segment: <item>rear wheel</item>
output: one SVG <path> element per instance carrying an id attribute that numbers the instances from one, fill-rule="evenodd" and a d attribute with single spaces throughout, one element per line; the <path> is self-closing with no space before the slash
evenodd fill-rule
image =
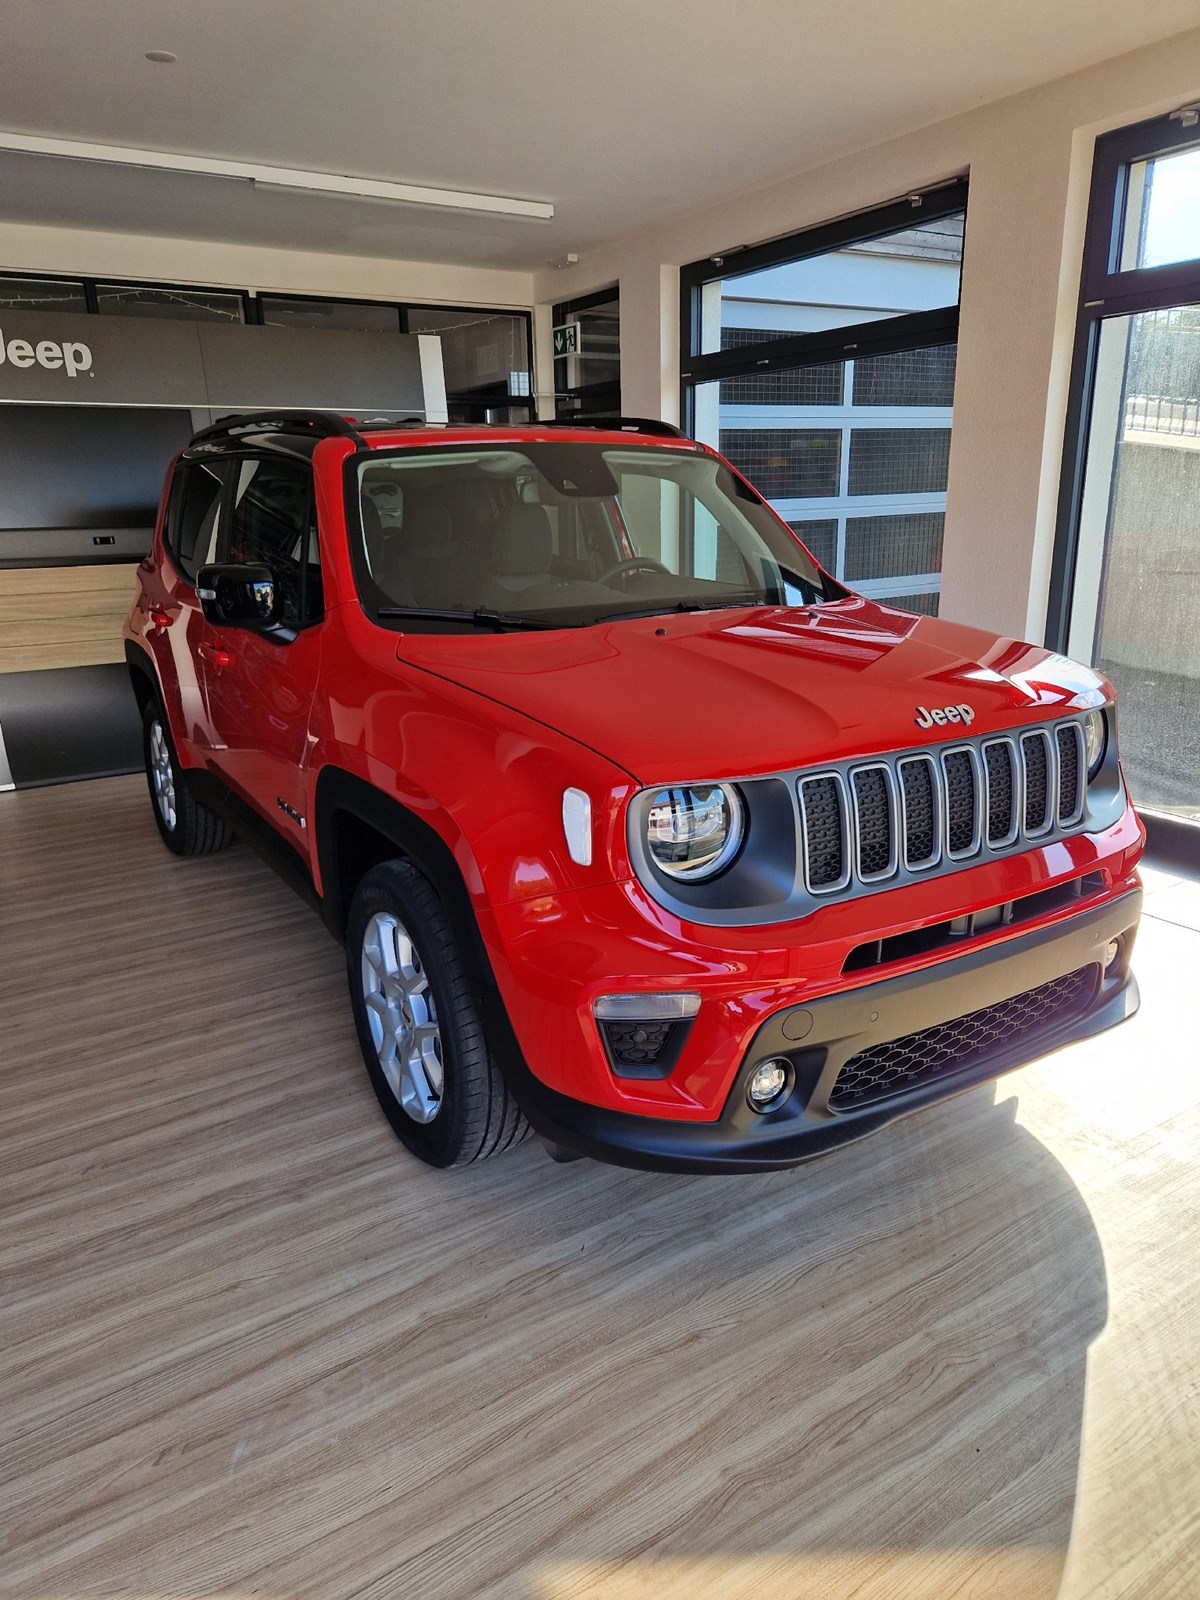
<path id="1" fill-rule="evenodd" d="M 411 1152 L 438 1168 L 461 1165 L 496 1154 L 521 1141 L 530 1130 L 490 1053 L 450 924 L 437 894 L 427 879 L 409 863 L 398 859 L 372 868 L 358 887 L 351 906 L 347 934 L 348 978 L 359 1042 L 372 1086 L 394 1131 Z"/>
<path id="2" fill-rule="evenodd" d="M 143 718 L 143 746 L 148 787 L 155 821 L 161 838 L 172 852 L 181 856 L 196 856 L 211 853 L 231 842 L 232 834 L 225 822 L 192 796 L 175 755 L 165 715 L 157 701 L 151 701 L 146 707 Z"/>

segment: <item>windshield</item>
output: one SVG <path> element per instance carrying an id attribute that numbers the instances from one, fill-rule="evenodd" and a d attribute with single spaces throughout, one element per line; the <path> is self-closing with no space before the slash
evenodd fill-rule
<path id="1" fill-rule="evenodd" d="M 518 442 L 376 453 L 357 464 L 362 544 L 354 553 L 360 591 L 369 612 L 397 626 L 450 631 L 471 628 L 583 626 L 619 617 L 738 605 L 807 606 L 843 596 L 845 591 L 821 570 L 760 499 L 719 462 L 690 448 Z"/>

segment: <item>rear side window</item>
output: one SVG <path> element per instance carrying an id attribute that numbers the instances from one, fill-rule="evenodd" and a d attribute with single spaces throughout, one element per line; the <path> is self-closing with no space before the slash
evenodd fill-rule
<path id="1" fill-rule="evenodd" d="M 302 462 L 269 457 L 241 459 L 235 463 L 226 561 L 237 564 L 265 564 L 271 568 L 281 593 L 284 623 L 298 627 L 321 616 L 319 563 L 314 519 L 311 470 Z"/>
<path id="2" fill-rule="evenodd" d="M 216 560 L 219 529 L 221 496 L 224 481 L 223 464 L 215 462 L 190 462 L 177 468 L 169 509 L 166 536 L 167 547 L 176 565 L 193 583 L 200 568 Z"/>

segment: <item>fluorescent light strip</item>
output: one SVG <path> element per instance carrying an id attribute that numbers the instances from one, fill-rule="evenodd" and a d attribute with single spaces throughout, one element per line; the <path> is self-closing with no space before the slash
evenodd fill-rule
<path id="1" fill-rule="evenodd" d="M 375 200 L 448 210 L 547 221 L 554 218 L 554 206 L 550 203 L 245 162 L 32 135 L 0 130 L 0 150 L 144 169 L 248 181 L 258 187 Z"/>

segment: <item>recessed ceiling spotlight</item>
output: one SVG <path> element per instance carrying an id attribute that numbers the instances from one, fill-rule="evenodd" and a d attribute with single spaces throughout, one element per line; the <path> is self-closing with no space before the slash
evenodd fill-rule
<path id="1" fill-rule="evenodd" d="M 175 53 L 164 50 L 150 50 L 145 53 L 145 59 L 155 64 L 174 64 L 178 59 Z"/>

